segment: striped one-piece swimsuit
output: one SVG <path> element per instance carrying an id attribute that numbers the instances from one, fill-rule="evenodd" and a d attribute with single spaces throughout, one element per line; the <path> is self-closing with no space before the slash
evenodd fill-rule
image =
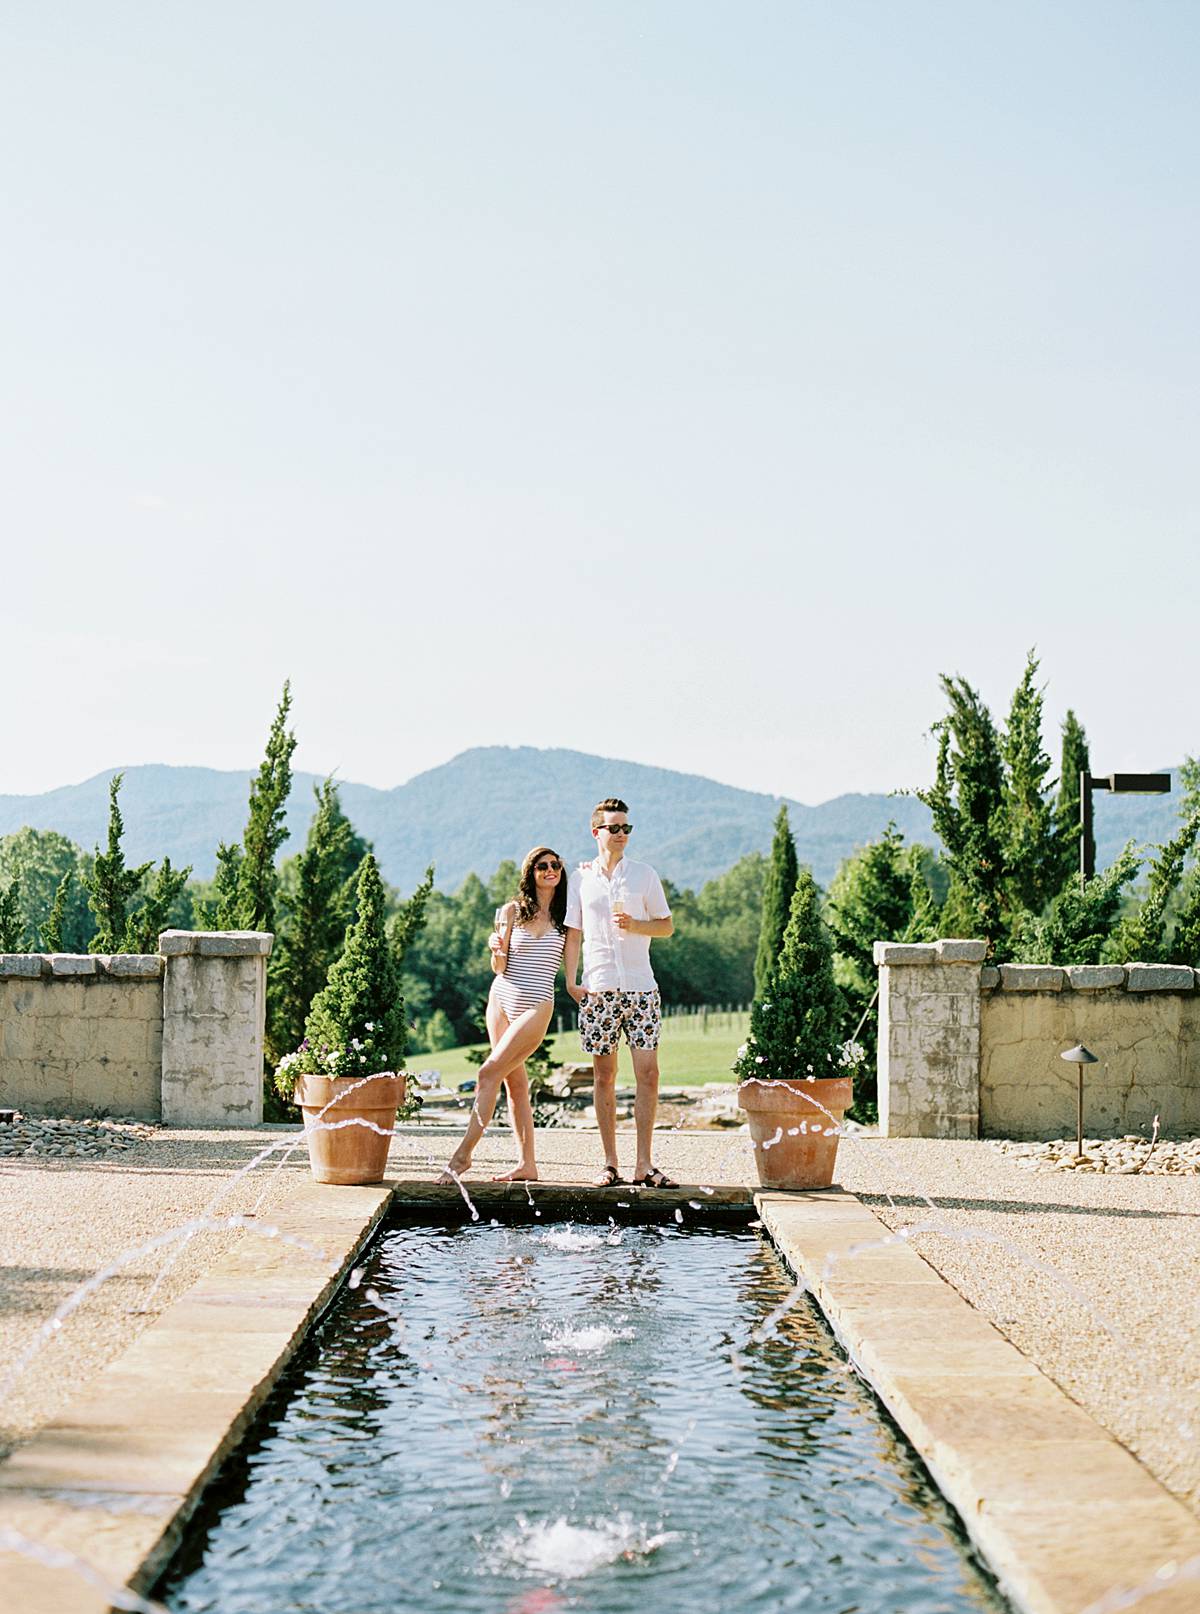
<path id="1" fill-rule="evenodd" d="M 537 938 L 522 926 L 513 925 L 510 935 L 507 966 L 504 972 L 495 977 L 494 986 L 500 1006 L 510 1021 L 520 1014 L 553 999 L 555 979 L 565 946 L 565 936 L 556 928 Z"/>

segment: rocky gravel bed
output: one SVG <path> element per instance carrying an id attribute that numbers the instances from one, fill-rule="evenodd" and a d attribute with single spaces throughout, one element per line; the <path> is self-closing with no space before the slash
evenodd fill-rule
<path id="1" fill-rule="evenodd" d="M 69 1119 L 45 1117 L 25 1117 L 18 1114 L 16 1121 L 0 1124 L 0 1158 L 113 1158 L 135 1150 L 154 1139 L 158 1128 L 131 1118 L 111 1119 Z"/>
<path id="2" fill-rule="evenodd" d="M 1084 1139 L 1084 1158 L 1078 1158 L 1078 1142 L 1076 1138 L 1039 1142 L 1021 1142 L 1006 1140 L 991 1140 L 991 1147 L 1021 1169 L 1033 1172 L 1070 1171 L 1083 1174 L 1148 1175 L 1200 1175 L 1200 1138 L 1177 1141 L 1149 1139 L 1132 1133 L 1118 1139 Z"/>

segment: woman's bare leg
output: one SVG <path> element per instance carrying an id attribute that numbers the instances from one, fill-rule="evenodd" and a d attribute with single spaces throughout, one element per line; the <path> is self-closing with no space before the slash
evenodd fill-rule
<path id="1" fill-rule="evenodd" d="M 504 1084 L 508 1093 L 509 1122 L 518 1148 L 519 1164 L 513 1172 L 497 1176 L 492 1180 L 537 1180 L 537 1172 L 534 1156 L 532 1109 L 528 1101 L 528 1079 L 524 1064 L 507 1077 Z M 486 1013 L 486 1023 L 491 1047 L 494 1051 L 509 1025 L 508 1019 L 494 994 L 489 995 Z"/>
<path id="2" fill-rule="evenodd" d="M 534 1122 L 527 1069 L 523 1063 L 503 1079 L 508 1095 L 509 1118 L 519 1151 L 519 1165 L 511 1171 L 495 1176 L 492 1181 L 538 1181 L 538 1173 L 535 1156 L 535 1141 Z"/>
<path id="3" fill-rule="evenodd" d="M 548 1002 L 517 1016 L 503 1033 L 495 1048 L 479 1070 L 475 1100 L 465 1134 L 438 1182 L 451 1183 L 469 1169 L 475 1148 L 492 1119 L 501 1082 L 523 1065 L 526 1058 L 540 1045 L 549 1024 L 554 1003 Z"/>

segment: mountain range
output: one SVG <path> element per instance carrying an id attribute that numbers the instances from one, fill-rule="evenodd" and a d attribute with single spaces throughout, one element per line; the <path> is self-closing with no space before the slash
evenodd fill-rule
<path id="1" fill-rule="evenodd" d="M 389 790 L 348 782 L 340 783 L 341 804 L 358 831 L 374 844 L 385 879 L 404 892 L 413 888 L 431 861 L 436 865 L 438 887 L 452 891 L 471 871 L 487 878 L 506 857 L 518 859 L 537 842 L 554 845 L 570 863 L 590 854 L 589 814 L 594 802 L 612 794 L 627 800 L 636 830 L 631 854 L 651 863 L 678 885 L 696 889 L 751 851 L 767 851 L 781 798 L 733 787 L 699 776 L 562 749 L 485 747 L 472 749 Z M 126 855 L 130 863 L 169 856 L 176 866 L 191 864 L 195 878 L 213 876 L 217 842 L 239 840 L 245 823 L 250 773 L 153 764 L 127 767 L 121 793 Z M 909 841 L 935 842 L 928 810 L 912 796 L 846 793 L 816 806 L 786 801 L 799 857 L 826 884 L 843 858 L 894 821 Z M 58 831 L 88 850 L 106 837 L 109 780 L 115 769 L 39 795 L 0 795 L 0 836 L 25 825 Z M 1097 865 L 1104 866 L 1127 840 L 1162 841 L 1178 823 L 1177 797 L 1110 797 L 1096 793 Z M 286 855 L 300 848 L 313 810 L 314 774 L 296 773 L 288 806 Z"/>

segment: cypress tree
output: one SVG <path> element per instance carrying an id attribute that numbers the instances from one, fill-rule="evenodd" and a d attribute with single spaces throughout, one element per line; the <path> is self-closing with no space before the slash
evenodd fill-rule
<path id="1" fill-rule="evenodd" d="M 832 939 L 820 913 L 820 893 L 808 868 L 799 871 L 780 952 L 765 992 L 752 1006 L 750 1031 L 733 1067 L 739 1079 L 786 1080 L 827 1077 L 837 1074 L 834 1062 L 838 1049 L 843 1003 L 834 977 Z"/>
<path id="2" fill-rule="evenodd" d="M 313 788 L 317 804 L 304 849 L 296 861 L 295 888 L 287 906 L 270 962 L 273 991 L 272 1041 L 281 1052 L 293 1049 L 300 1043 L 308 1013 L 341 949 L 350 915 L 345 885 L 345 855 L 354 835 L 349 821 L 341 810 L 337 788 L 331 777 Z"/>
<path id="3" fill-rule="evenodd" d="M 948 913 L 962 913 L 971 934 L 987 938 L 1003 950 L 1005 930 L 1003 823 L 1004 819 L 1004 771 L 1000 745 L 990 713 L 975 690 L 963 678 L 942 676 L 939 681 L 951 707 L 948 715 L 933 726 L 939 742 L 934 786 L 914 792 L 930 809 L 951 870 L 952 884 L 946 907 Z"/>
<path id="4" fill-rule="evenodd" d="M 217 930 L 235 930 L 239 928 L 238 896 L 242 855 L 240 844 L 220 842 L 217 850 L 213 900 L 203 918 L 203 926 Z"/>
<path id="5" fill-rule="evenodd" d="M 1194 812 L 1175 837 L 1157 848 L 1157 855 L 1151 863 L 1147 893 L 1139 908 L 1119 924 L 1107 948 L 1108 957 L 1113 961 L 1167 962 L 1172 960 L 1174 950 L 1168 935 L 1171 901 L 1182 880 L 1186 861 L 1200 835 L 1200 810 Z"/>
<path id="6" fill-rule="evenodd" d="M 406 1027 L 399 979 L 385 927 L 385 895 L 376 860 L 370 853 L 363 859 L 356 890 L 357 916 L 347 932 L 341 956 L 332 967 L 327 983 L 312 1004 L 304 1030 L 313 1069 L 344 1076 L 402 1071 L 406 1045 Z"/>
<path id="7" fill-rule="evenodd" d="M 42 927 L 41 938 L 41 948 L 44 953 L 56 953 L 62 951 L 62 932 L 66 914 L 67 898 L 72 879 L 72 871 L 68 870 L 57 886 L 52 907 Z"/>
<path id="8" fill-rule="evenodd" d="M 110 781 L 110 799 L 107 852 L 102 854 L 97 847 L 92 872 L 82 876 L 97 923 L 97 930 L 88 948 L 91 953 L 117 953 L 130 950 L 128 944 L 129 932 L 128 903 L 141 889 L 143 881 L 153 865 L 150 861 L 135 868 L 127 868 L 122 846 L 123 822 L 118 800 L 123 774 L 117 773 Z"/>
<path id="9" fill-rule="evenodd" d="M 146 954 L 157 952 L 159 934 L 169 927 L 174 905 L 186 886 L 191 873 L 191 865 L 179 870 L 173 869 L 169 858 L 164 858 L 143 905 L 127 923 L 126 950 Z"/>
<path id="10" fill-rule="evenodd" d="M 14 953 L 23 951 L 25 942 L 24 929 L 20 911 L 20 899 L 21 889 L 19 879 L 14 877 L 4 892 L 0 893 L 0 953 Z"/>
<path id="11" fill-rule="evenodd" d="M 421 882 L 392 919 L 389 929 L 390 938 L 397 969 L 402 967 L 408 947 L 425 925 L 429 900 L 433 889 L 435 869 L 431 863 L 427 869 Z"/>
<path id="12" fill-rule="evenodd" d="M 1004 882 L 1009 910 L 1039 914 L 1061 886 L 1061 854 L 1046 777 L 1051 759 L 1041 746 L 1043 692 L 1035 683 L 1039 662 L 1030 650 L 1022 679 L 1013 695 L 1002 747 L 1005 769 L 1002 795 L 1001 834 L 1006 873 Z"/>
<path id="13" fill-rule="evenodd" d="M 1080 775 L 1091 771 L 1089 748 L 1085 731 L 1072 709 L 1068 710 L 1062 724 L 1062 744 L 1059 788 L 1055 813 L 1055 825 L 1059 848 L 1060 887 L 1074 876 L 1077 882 L 1080 865 Z M 1089 865 L 1095 869 L 1095 833 L 1089 833 Z"/>
<path id="14" fill-rule="evenodd" d="M 764 886 L 759 938 L 754 968 L 754 993 L 756 998 L 763 996 L 777 961 L 787 926 L 798 875 L 798 862 L 795 844 L 790 828 L 787 808 L 785 804 L 780 806 L 775 822 L 773 841 Z"/>
<path id="15" fill-rule="evenodd" d="M 248 820 L 243 839 L 237 891 L 237 928 L 274 932 L 277 885 L 276 856 L 288 835 L 284 812 L 291 785 L 291 760 L 297 738 L 285 728 L 291 705 L 290 681 L 285 681 L 281 698 L 269 734 L 265 756 L 250 791 Z"/>

